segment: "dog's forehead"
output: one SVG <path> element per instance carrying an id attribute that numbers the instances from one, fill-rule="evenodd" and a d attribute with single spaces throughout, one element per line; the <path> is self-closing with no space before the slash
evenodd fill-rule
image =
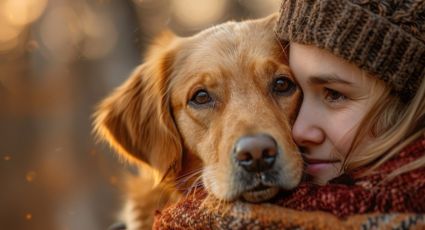
<path id="1" fill-rule="evenodd" d="M 242 56 L 263 57 L 270 56 L 274 51 L 277 45 L 272 28 L 263 24 L 251 22 L 230 22 L 219 26 L 213 27 L 194 36 L 190 40 L 190 45 L 189 49 L 194 59 L 199 60 L 199 58 L 206 57 L 216 58 L 216 60 L 220 60 L 220 58 L 238 58 Z"/>
<path id="2" fill-rule="evenodd" d="M 188 38 L 182 38 L 175 53 L 172 71 L 169 86 L 170 91 L 181 96 L 186 97 L 191 94 L 193 88 L 202 87 L 224 90 L 232 86 L 232 92 L 245 92 L 249 88 L 253 89 L 253 84 L 261 85 L 268 84 L 270 78 L 280 69 L 287 67 L 287 61 L 285 53 L 279 42 L 275 37 L 272 24 L 259 21 L 251 21 L 247 22 L 232 22 L 223 24 L 203 31 L 198 34 Z"/>
<path id="3" fill-rule="evenodd" d="M 198 34 L 188 38 L 183 39 L 180 49 L 176 56 L 176 66 L 184 66 L 185 75 L 189 75 L 201 71 L 214 71 L 218 67 L 222 67 L 226 69 L 240 69 L 251 65 L 259 60 L 264 60 L 272 58 L 277 59 L 281 59 L 284 52 L 279 43 L 275 38 L 272 27 L 263 23 L 255 22 L 230 22 L 203 31 Z"/>

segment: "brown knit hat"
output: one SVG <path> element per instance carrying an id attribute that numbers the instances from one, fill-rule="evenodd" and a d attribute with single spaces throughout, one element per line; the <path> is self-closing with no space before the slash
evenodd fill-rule
<path id="1" fill-rule="evenodd" d="M 383 80 L 392 86 L 394 91 L 404 100 L 408 100 L 413 97 L 425 74 L 425 0 L 283 0 L 279 19 L 276 26 L 276 31 L 280 39 L 305 44 L 313 45 L 327 50 L 341 57 Z"/>

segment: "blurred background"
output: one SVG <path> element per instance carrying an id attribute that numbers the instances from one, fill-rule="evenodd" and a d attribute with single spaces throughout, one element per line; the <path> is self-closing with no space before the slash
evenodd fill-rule
<path id="1" fill-rule="evenodd" d="M 120 207 L 121 196 L 119 183 L 122 173 L 132 169 L 120 161 L 105 143 L 96 143 L 92 135 L 91 116 L 97 103 L 127 78 L 130 73 L 142 60 L 144 51 L 156 34 L 167 28 L 182 36 L 189 36 L 205 28 L 229 20 L 240 20 L 262 17 L 279 10 L 280 0 L 0 0 L 0 229 L 87 230 L 108 229 Z"/>

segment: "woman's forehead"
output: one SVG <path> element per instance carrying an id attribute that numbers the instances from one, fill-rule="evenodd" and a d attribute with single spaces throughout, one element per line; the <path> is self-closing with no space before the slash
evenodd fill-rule
<path id="1" fill-rule="evenodd" d="M 327 51 L 311 46 L 294 43 L 291 43 L 290 47 L 289 62 L 291 68 L 294 73 L 296 78 L 311 78 L 327 80 L 333 83 L 332 79 L 339 79 L 348 82 L 355 82 L 361 80 L 365 74 L 363 70 L 354 65 L 347 62 L 343 59 L 336 56 Z"/>

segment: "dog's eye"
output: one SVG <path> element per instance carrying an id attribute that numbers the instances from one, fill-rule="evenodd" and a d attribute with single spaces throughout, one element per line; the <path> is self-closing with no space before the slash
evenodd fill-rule
<path id="1" fill-rule="evenodd" d="M 195 104 L 197 105 L 201 105 L 209 103 L 213 100 L 212 99 L 209 94 L 206 90 L 200 90 L 196 91 L 190 100 L 190 102 Z"/>
<path id="2" fill-rule="evenodd" d="M 290 95 L 295 90 L 296 86 L 294 82 L 290 79 L 284 75 L 280 75 L 275 79 L 274 79 L 272 83 L 272 87 L 271 87 L 273 92 L 279 95 Z"/>

